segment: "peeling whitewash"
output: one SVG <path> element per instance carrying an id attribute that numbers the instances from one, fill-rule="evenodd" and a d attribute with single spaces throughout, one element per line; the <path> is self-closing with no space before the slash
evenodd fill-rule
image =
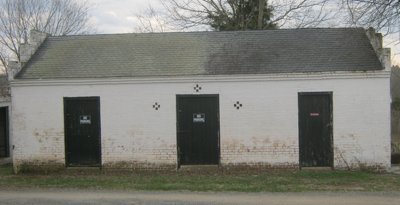
<path id="1" fill-rule="evenodd" d="M 65 166 L 63 97 L 99 96 L 101 111 L 101 131 L 102 165 L 108 167 L 123 165 L 127 167 L 147 166 L 151 167 L 164 166 L 177 167 L 176 98 L 176 94 L 219 94 L 220 112 L 220 135 L 221 145 L 220 166 L 241 165 L 262 165 L 274 167 L 299 167 L 298 122 L 298 92 L 312 92 L 329 91 L 333 92 L 333 118 L 334 168 L 378 167 L 383 169 L 390 167 L 390 108 L 389 75 L 387 71 L 380 71 L 368 75 L 362 73 L 355 75 L 349 73 L 348 77 L 335 77 L 336 74 L 322 74 L 318 77 L 310 78 L 282 78 L 275 80 L 273 75 L 246 80 L 222 80 L 215 76 L 189 80 L 167 80 L 158 82 L 134 81 L 119 81 L 91 83 L 75 83 L 65 80 L 61 83 L 29 83 L 25 85 L 23 81 L 15 81 L 12 86 L 12 115 L 13 155 L 14 165 L 17 169 L 24 164 L 45 165 L 57 164 L 61 166 Z M 233 106 L 238 100 L 244 106 L 238 110 Z M 193 88 L 197 83 L 203 88 L 197 93 Z M 162 106 L 156 111 L 152 106 L 156 102 Z"/>

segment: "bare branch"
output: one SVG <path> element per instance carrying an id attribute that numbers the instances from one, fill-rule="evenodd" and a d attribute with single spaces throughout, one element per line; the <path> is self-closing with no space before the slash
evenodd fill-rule
<path id="1" fill-rule="evenodd" d="M 399 32 L 400 1 L 396 0 L 343 0 L 349 14 L 349 18 L 348 20 L 350 24 L 356 26 L 369 27 L 373 27 L 381 32 L 388 34 L 395 33 Z"/>
<path id="2" fill-rule="evenodd" d="M 172 26 L 167 20 L 168 20 L 163 12 L 156 10 L 153 6 L 149 5 L 147 9 L 140 14 L 134 14 L 138 24 L 134 29 L 136 32 L 143 33 L 165 32 L 170 31 L 176 31 L 177 29 Z"/>
<path id="3" fill-rule="evenodd" d="M 28 39 L 29 31 L 33 29 L 48 33 L 52 35 L 63 35 L 89 33 L 93 31 L 92 27 L 88 24 L 89 20 L 89 14 L 88 16 L 89 6 L 87 0 L 80 1 L 76 0 L 0 0 L 0 60 L 2 65 L 6 67 L 6 61 L 11 58 L 19 61 L 20 55 L 19 47 L 22 43 L 26 43 Z"/>
<path id="4" fill-rule="evenodd" d="M 217 30 L 222 29 L 213 24 L 216 19 L 225 24 L 238 25 L 234 28 L 251 29 L 255 25 L 255 29 L 264 29 L 268 28 L 267 24 L 273 28 L 275 24 L 279 27 L 302 27 L 319 26 L 333 19 L 334 15 L 327 7 L 331 5 L 332 0 L 160 0 L 166 12 L 165 18 L 169 18 L 168 23 L 181 30 L 201 30 L 213 28 Z M 245 5 L 250 5 L 251 8 L 243 7 Z M 265 26 L 259 25 L 261 21 Z M 264 19 L 267 15 L 269 20 Z"/>

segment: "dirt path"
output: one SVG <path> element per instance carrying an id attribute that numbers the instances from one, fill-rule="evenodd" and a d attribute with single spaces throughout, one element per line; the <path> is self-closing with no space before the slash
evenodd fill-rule
<path id="1" fill-rule="evenodd" d="M 193 204 L 198 205 L 213 204 L 217 205 L 234 204 L 238 204 L 259 205 L 263 204 L 274 205 L 321 205 L 319 204 L 330 205 L 343 204 L 350 205 L 396 205 L 400 204 L 400 193 L 361 193 L 357 192 L 347 193 L 255 193 L 205 193 L 183 192 L 131 192 L 97 191 L 63 190 L 24 190 L 14 191 L 0 190 L 0 204 L 5 205 L 37 205 L 48 205 L 52 204 L 63 205 L 95 205 L 103 205 L 107 204 L 118 205 L 154 205 L 158 204 L 173 205 Z"/>

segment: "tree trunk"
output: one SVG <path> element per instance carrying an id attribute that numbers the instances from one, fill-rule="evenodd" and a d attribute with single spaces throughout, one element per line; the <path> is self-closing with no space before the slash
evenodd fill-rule
<path id="1" fill-rule="evenodd" d="M 257 28 L 260 30 L 264 29 L 263 28 L 264 11 L 266 1 L 267 0 L 259 0 L 258 19 Z"/>

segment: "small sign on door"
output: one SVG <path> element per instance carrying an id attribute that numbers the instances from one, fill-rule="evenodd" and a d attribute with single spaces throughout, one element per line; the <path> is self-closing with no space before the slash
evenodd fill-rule
<path id="1" fill-rule="evenodd" d="M 80 118 L 80 122 L 81 126 L 83 124 L 91 124 L 91 116 L 89 115 L 81 115 Z"/>
<path id="2" fill-rule="evenodd" d="M 312 117 L 316 117 L 320 116 L 320 113 L 319 113 L 313 112 L 315 113 L 310 113 L 311 118 Z"/>
<path id="3" fill-rule="evenodd" d="M 194 113 L 193 116 L 193 122 L 196 123 L 204 123 L 205 121 L 205 114 L 203 113 Z"/>

